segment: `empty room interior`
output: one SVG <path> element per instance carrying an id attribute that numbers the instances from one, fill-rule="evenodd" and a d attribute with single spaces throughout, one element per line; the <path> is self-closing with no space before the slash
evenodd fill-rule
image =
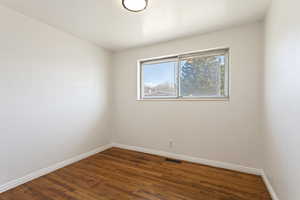
<path id="1" fill-rule="evenodd" d="M 300 22 L 300 0 L 89 0 L 0 0 L 0 200 L 300 200 Z"/>

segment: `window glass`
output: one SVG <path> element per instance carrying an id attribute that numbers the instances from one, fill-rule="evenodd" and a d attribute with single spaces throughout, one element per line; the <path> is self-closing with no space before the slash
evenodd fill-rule
<path id="1" fill-rule="evenodd" d="M 222 97 L 226 96 L 225 91 L 225 55 L 216 55 L 218 56 L 197 57 L 193 57 L 181 60 L 180 63 L 180 96 L 187 97 Z"/>
<path id="2" fill-rule="evenodd" d="M 221 50 L 216 50 L 194 53 L 180 55 L 159 59 L 143 61 L 140 64 L 139 84 L 138 99 L 165 99 L 163 98 L 171 99 L 185 99 L 189 98 L 194 99 L 215 99 L 219 99 L 228 98 L 229 96 L 229 49 L 219 49 Z"/>
<path id="3" fill-rule="evenodd" d="M 177 62 L 171 61 L 167 61 L 169 62 L 163 62 L 147 64 L 143 64 L 143 91 L 144 97 L 172 97 L 176 96 L 176 80 Z"/>

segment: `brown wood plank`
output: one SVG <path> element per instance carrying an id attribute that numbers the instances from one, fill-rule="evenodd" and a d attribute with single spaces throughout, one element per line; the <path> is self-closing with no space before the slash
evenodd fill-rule
<path id="1" fill-rule="evenodd" d="M 257 176 L 188 162 L 176 163 L 166 162 L 164 157 L 116 148 L 112 148 L 78 162 L 20 186 L 4 193 L 0 194 L 0 200 L 272 200 L 260 176 Z"/>

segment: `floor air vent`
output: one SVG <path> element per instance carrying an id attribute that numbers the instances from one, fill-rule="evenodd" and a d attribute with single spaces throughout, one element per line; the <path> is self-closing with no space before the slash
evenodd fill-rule
<path id="1" fill-rule="evenodd" d="M 183 162 L 182 161 L 174 159 L 166 158 L 165 161 L 179 164 Z"/>

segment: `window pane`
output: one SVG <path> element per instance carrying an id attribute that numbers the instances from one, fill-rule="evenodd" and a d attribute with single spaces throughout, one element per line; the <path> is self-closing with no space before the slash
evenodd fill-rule
<path id="1" fill-rule="evenodd" d="M 142 65 L 143 73 L 143 96 L 146 97 L 175 97 L 176 95 L 176 76 L 177 62 L 175 61 L 169 61 L 167 62 L 161 62 L 157 63 L 145 64 Z"/>
<path id="2" fill-rule="evenodd" d="M 225 85 L 227 81 L 225 79 L 226 68 L 225 63 L 225 55 L 218 55 L 220 56 L 197 57 L 193 57 L 184 59 L 180 61 L 180 95 L 184 97 L 227 97 L 226 90 L 227 86 Z"/>

